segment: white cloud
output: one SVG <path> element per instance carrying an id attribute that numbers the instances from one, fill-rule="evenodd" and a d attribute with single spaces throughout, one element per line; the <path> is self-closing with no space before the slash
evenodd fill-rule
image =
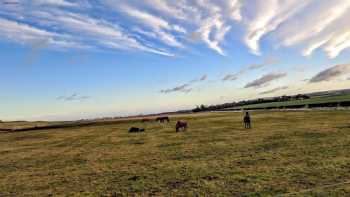
<path id="1" fill-rule="evenodd" d="M 23 36 L 35 37 L 33 32 L 29 33 L 27 26 L 43 31 L 36 36 L 44 32 L 54 34 L 49 36 L 55 43 L 64 43 L 68 47 L 78 43 L 82 45 L 133 50 L 137 50 L 172 56 L 178 48 L 186 48 L 191 44 L 203 43 L 209 48 L 221 55 L 225 55 L 225 47 L 233 43 L 228 39 L 228 35 L 233 32 L 249 49 L 254 54 L 261 55 L 261 42 L 268 42 L 268 45 L 290 47 L 295 47 L 301 50 L 301 55 L 310 56 L 317 50 L 321 49 L 330 58 L 334 58 L 350 47 L 350 1 L 346 0 L 255 0 L 246 1 L 242 0 L 147 0 L 143 1 L 131 0 L 104 0 L 98 3 L 90 0 L 24 0 L 15 5 L 8 5 L 0 7 L 0 14 L 3 20 L 12 21 L 21 25 L 25 30 L 17 35 L 10 35 L 9 31 L 16 31 L 9 29 L 1 30 L 4 39 L 11 40 L 24 40 Z M 64 35 L 70 38 L 59 38 Z M 189 36 L 194 42 L 190 42 Z"/>
<path id="2" fill-rule="evenodd" d="M 317 9 L 313 10 L 313 12 L 310 12 L 304 16 L 302 21 L 299 19 L 294 19 L 299 21 L 291 26 L 288 22 L 285 26 L 289 26 L 286 33 L 283 43 L 287 46 L 294 45 L 306 40 L 317 35 L 342 16 L 348 9 L 350 5 L 350 1 L 343 1 L 343 0 L 336 3 L 333 1 L 329 1 L 323 4 Z"/>
<path id="3" fill-rule="evenodd" d="M 31 45 L 34 50 L 38 48 L 43 48 L 47 46 L 53 46 L 57 48 L 85 48 L 84 44 L 72 41 L 69 40 L 69 36 L 48 31 L 34 27 L 29 25 L 6 19 L 0 18 L 0 36 L 7 39 L 18 43 Z"/>
<path id="4" fill-rule="evenodd" d="M 222 20 L 221 21 L 220 15 L 215 15 L 215 16 L 208 18 L 202 22 L 202 23 L 197 31 L 196 31 L 194 35 L 205 42 L 208 46 L 210 48 L 222 55 L 224 55 L 224 53 L 220 46 L 219 46 L 222 41 L 223 41 L 225 36 L 231 28 L 230 26 L 226 26 Z M 214 35 L 213 34 L 212 36 L 213 32 L 215 32 Z"/>
<path id="5" fill-rule="evenodd" d="M 134 18 L 139 22 L 144 25 L 150 28 L 151 28 L 152 32 L 157 35 L 157 38 L 167 45 L 175 47 L 183 47 L 183 46 L 175 37 L 175 36 L 170 33 L 166 32 L 167 31 L 173 31 L 181 33 L 186 33 L 186 30 L 178 25 L 173 25 L 169 24 L 166 20 L 164 20 L 161 18 L 148 13 L 144 11 L 141 11 L 137 9 L 124 4 L 117 7 L 117 9 L 121 11 L 129 16 Z"/>
<path id="6" fill-rule="evenodd" d="M 297 17 L 285 23 L 278 34 L 281 39 L 284 46 L 290 46 L 299 45 L 303 47 L 302 54 L 305 56 L 310 56 L 316 50 L 320 48 L 324 50 L 330 58 L 334 58 L 339 55 L 339 53 L 350 46 L 348 40 L 348 32 L 350 32 L 349 26 L 350 16 L 349 12 L 350 10 L 350 1 L 337 0 L 329 1 L 322 0 L 320 1 L 315 1 L 302 13 Z"/>
<path id="7" fill-rule="evenodd" d="M 324 49 L 327 53 L 330 58 L 334 58 L 339 55 L 340 52 L 350 47 L 350 30 L 336 37 L 333 37 L 332 39 L 327 42 L 327 44 Z"/>
<path id="8" fill-rule="evenodd" d="M 28 25 L 5 19 L 0 18 L 0 35 L 14 41 L 23 43 L 29 41 L 38 40 L 38 38 L 49 38 L 54 36 L 54 33 L 53 33 L 33 27 Z"/>
<path id="9" fill-rule="evenodd" d="M 49 5 L 58 6 L 73 7 L 77 7 L 78 5 L 78 4 L 66 1 L 67 0 L 32 0 L 32 3 L 40 5 Z"/>
<path id="10" fill-rule="evenodd" d="M 39 29 L 25 24 L 0 18 L 0 24 L 3 28 L 0 29 L 0 35 L 10 40 L 22 43 L 29 43 L 36 42 L 36 40 L 49 39 L 49 46 L 55 46 L 67 48 L 83 48 L 100 47 L 116 49 L 137 50 L 168 56 L 174 56 L 174 55 L 164 50 L 158 48 L 150 47 L 140 42 L 122 29 L 117 25 L 107 22 L 103 20 L 99 20 L 80 14 L 63 12 L 58 10 L 54 10 L 50 12 L 42 11 L 33 12 L 28 16 L 40 26 L 47 26 L 55 30 L 61 32 L 59 33 L 51 32 L 43 29 Z"/>
<path id="11" fill-rule="evenodd" d="M 245 3 L 244 6 L 246 11 L 245 15 L 244 22 L 247 29 L 247 33 L 244 39 L 245 42 L 250 49 L 252 53 L 256 54 L 260 54 L 260 48 L 259 43 L 261 39 L 264 36 L 269 33 L 276 30 L 281 24 L 287 20 L 292 17 L 306 5 L 310 1 L 288 0 L 268 0 L 264 1 L 258 0 L 253 0 Z"/>
<path id="12" fill-rule="evenodd" d="M 241 17 L 240 12 L 241 2 L 238 0 L 231 1 L 227 0 L 212 1 L 208 0 L 203 0 L 189 1 L 185 0 L 177 1 L 166 1 L 168 0 L 160 1 L 161 0 L 151 1 L 149 0 L 145 3 L 147 4 L 164 14 L 169 18 L 172 18 L 190 26 L 189 30 L 186 30 L 182 32 L 192 32 L 191 37 L 193 41 L 202 41 L 211 49 L 224 56 L 224 50 L 219 46 L 224 42 L 226 34 L 230 31 L 231 28 L 230 21 L 240 21 Z"/>

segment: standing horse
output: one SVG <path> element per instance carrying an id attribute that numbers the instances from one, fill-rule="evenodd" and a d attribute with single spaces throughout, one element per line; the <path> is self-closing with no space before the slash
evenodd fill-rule
<path id="1" fill-rule="evenodd" d="M 250 112 L 246 112 L 246 113 L 243 119 L 244 125 L 244 126 L 246 129 L 250 129 L 251 127 L 251 119 L 249 113 Z"/>
<path id="2" fill-rule="evenodd" d="M 158 122 L 162 123 L 166 121 L 169 122 L 170 120 L 168 116 L 164 116 L 162 117 L 158 117 L 157 116 L 156 121 L 160 121 Z"/>
<path id="3" fill-rule="evenodd" d="M 185 131 L 186 130 L 188 125 L 186 121 L 179 120 L 181 121 L 177 121 L 176 126 L 176 132 L 179 132 L 181 128 L 182 131 Z"/>

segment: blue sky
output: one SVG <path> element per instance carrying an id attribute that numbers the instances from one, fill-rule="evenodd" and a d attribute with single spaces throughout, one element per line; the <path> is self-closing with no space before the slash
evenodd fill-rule
<path id="1" fill-rule="evenodd" d="M 1 65 L 0 120 L 65 120 L 149 113 L 192 108 L 200 104 L 212 104 L 287 94 L 294 94 L 315 91 L 348 88 L 350 73 L 350 2 L 342 0 L 308 0 L 302 2 L 298 0 L 180 0 L 176 1 L 164 0 L 75 0 L 0 0 L 0 51 Z"/>

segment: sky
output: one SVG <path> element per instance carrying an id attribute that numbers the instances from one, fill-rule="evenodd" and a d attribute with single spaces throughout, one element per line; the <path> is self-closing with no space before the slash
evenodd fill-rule
<path id="1" fill-rule="evenodd" d="M 197 105 L 203 104 L 207 105 L 266 97 L 349 88 L 350 80 L 350 0 L 176 0 L 21 0 L 0 0 L 0 100 L 0 120 L 69 120 L 143 114 L 194 108 Z"/>

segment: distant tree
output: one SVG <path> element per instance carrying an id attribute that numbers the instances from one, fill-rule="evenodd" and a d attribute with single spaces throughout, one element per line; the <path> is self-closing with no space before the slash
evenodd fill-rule
<path id="1" fill-rule="evenodd" d="M 193 109 L 192 112 L 200 112 L 201 110 L 199 106 L 197 104 L 196 108 Z"/>

